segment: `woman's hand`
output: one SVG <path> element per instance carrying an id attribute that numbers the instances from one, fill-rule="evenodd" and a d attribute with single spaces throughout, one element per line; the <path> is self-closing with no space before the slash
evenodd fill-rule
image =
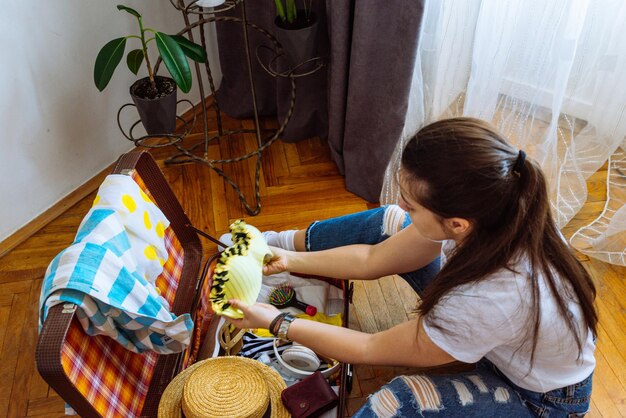
<path id="1" fill-rule="evenodd" d="M 274 247 L 270 247 L 273 254 L 272 258 L 263 266 L 263 274 L 268 275 L 276 274 L 282 272 L 289 271 L 288 262 L 289 256 L 291 252 L 280 248 Z"/>
<path id="2" fill-rule="evenodd" d="M 248 305 L 238 300 L 233 299 L 229 301 L 232 306 L 241 310 L 244 316 L 242 319 L 228 319 L 234 326 L 240 329 L 250 329 L 261 328 L 268 329 L 271 322 L 275 317 L 281 313 L 277 308 L 271 305 L 262 303 L 256 303 L 253 305 Z"/>

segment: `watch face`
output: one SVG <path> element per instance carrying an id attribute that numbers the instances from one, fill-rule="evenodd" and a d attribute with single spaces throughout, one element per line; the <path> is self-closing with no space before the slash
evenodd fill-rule
<path id="1" fill-rule="evenodd" d="M 282 321 L 279 326 L 278 334 L 277 337 L 282 340 L 287 341 L 289 341 L 287 335 L 290 324 L 295 320 L 295 317 L 290 314 L 287 314 Z"/>

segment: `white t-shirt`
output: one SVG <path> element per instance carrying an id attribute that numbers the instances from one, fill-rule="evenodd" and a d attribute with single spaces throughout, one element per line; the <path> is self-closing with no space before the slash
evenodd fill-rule
<path id="1" fill-rule="evenodd" d="M 527 275 L 530 271 L 528 260 L 522 260 L 514 268 L 519 274 L 503 269 L 480 282 L 457 287 L 442 299 L 425 319 L 423 325 L 426 333 L 436 345 L 459 361 L 473 363 L 484 357 L 489 360 L 516 385 L 532 391 L 545 392 L 579 382 L 591 374 L 595 366 L 593 335 L 589 330 L 586 334 L 580 357 L 574 337 L 559 314 L 556 302 L 542 275 L 538 274 L 541 310 L 539 331 L 533 366 L 529 369 L 532 346 L 532 334 L 528 335 L 527 328 L 533 325 L 532 318 L 531 290 Z M 568 307 L 579 327 L 584 327 L 582 312 L 576 298 L 571 296 Z M 445 253 L 455 246 L 453 242 L 445 242 L 442 263 L 445 258 Z M 430 318 L 436 318 L 436 324 L 445 326 L 444 332 L 432 325 Z M 569 294 L 574 295 L 573 291 L 565 292 L 569 287 L 561 284 L 561 295 Z"/>

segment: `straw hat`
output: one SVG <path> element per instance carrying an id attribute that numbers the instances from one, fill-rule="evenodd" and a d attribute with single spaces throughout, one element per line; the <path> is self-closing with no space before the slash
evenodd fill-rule
<path id="1" fill-rule="evenodd" d="M 282 390 L 286 389 L 286 384 L 277 372 L 264 364 L 254 360 L 242 357 L 217 357 L 201 361 L 191 366 L 176 376 L 170 383 L 162 394 L 158 411 L 158 418 L 182 418 L 184 412 L 186 418 L 224 417 L 233 418 L 262 418 L 270 408 L 272 418 L 287 418 L 291 416 L 282 403 L 280 398 Z"/>

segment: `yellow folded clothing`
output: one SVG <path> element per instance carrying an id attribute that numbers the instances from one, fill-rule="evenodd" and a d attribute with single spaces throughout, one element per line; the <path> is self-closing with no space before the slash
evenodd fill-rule
<path id="1" fill-rule="evenodd" d="M 230 225 L 233 244 L 223 251 L 215 267 L 210 297 L 213 310 L 216 314 L 238 319 L 243 317 L 243 313 L 238 309 L 233 308 L 227 301 L 231 299 L 237 299 L 249 304 L 255 303 L 260 291 L 262 282 L 262 268 L 266 258 L 270 258 L 272 254 L 264 238 L 259 230 L 251 225 L 247 225 L 243 220 L 239 220 Z"/>
<path id="2" fill-rule="evenodd" d="M 298 318 L 310 320 L 327 324 L 338 326 L 342 326 L 342 314 L 337 314 L 330 316 L 318 312 L 313 316 L 304 313 L 295 315 L 297 319 Z M 255 334 L 260 337 L 273 337 L 273 335 L 266 329 L 259 328 L 251 331 Z"/>

